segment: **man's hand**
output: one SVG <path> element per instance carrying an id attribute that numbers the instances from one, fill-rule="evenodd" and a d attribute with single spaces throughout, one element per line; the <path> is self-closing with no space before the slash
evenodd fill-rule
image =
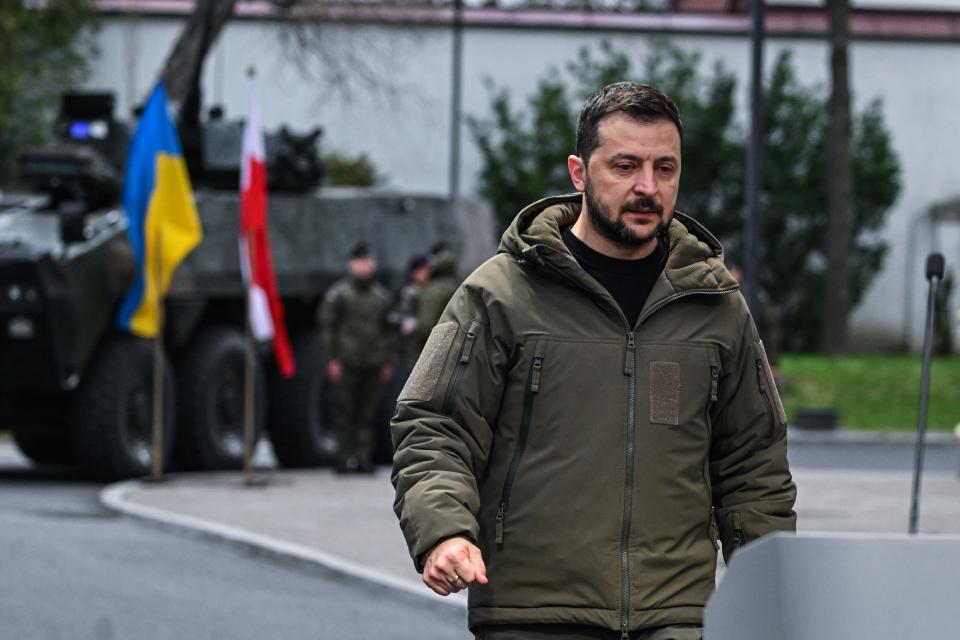
<path id="1" fill-rule="evenodd" d="M 417 328 L 418 324 L 418 320 L 413 317 L 404 318 L 400 326 L 400 332 L 402 336 L 407 336 L 411 334 Z"/>
<path id="2" fill-rule="evenodd" d="M 484 585 L 488 583 L 485 566 L 479 548 L 463 537 L 454 537 L 446 540 L 435 547 L 426 560 L 422 577 L 423 582 L 438 594 L 444 596 L 461 591 L 474 582 Z"/>
<path id="3" fill-rule="evenodd" d="M 393 374 L 394 369 L 393 364 L 387 363 L 382 366 L 380 374 L 380 380 L 381 384 L 385 384 L 389 382 Z"/>
<path id="4" fill-rule="evenodd" d="M 330 360 L 327 364 L 327 378 L 334 384 L 340 384 L 342 377 L 342 363 L 338 360 Z"/>

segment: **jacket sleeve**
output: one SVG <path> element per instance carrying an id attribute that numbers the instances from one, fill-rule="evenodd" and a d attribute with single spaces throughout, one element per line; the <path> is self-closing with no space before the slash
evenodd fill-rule
<path id="1" fill-rule="evenodd" d="M 338 288 L 334 286 L 326 292 L 321 303 L 317 318 L 326 357 L 330 360 L 336 360 L 340 359 L 338 334 L 340 313 L 339 308 L 340 303 Z"/>
<path id="2" fill-rule="evenodd" d="M 787 462 L 786 418 L 763 347 L 751 318 L 742 302 L 741 329 L 727 356 L 719 382 L 718 400 L 712 409 L 713 426 L 710 457 L 710 472 L 714 504 L 725 560 L 741 546 L 773 531 L 796 531 L 796 516 L 794 509 L 796 491 Z"/>
<path id="3" fill-rule="evenodd" d="M 417 570 L 422 571 L 426 554 L 441 540 L 461 534 L 476 543 L 480 531 L 476 516 L 479 509 L 478 478 L 482 476 L 489 456 L 506 368 L 507 350 L 491 324 L 480 293 L 465 284 L 456 293 L 433 330 L 400 396 L 391 427 L 394 449 L 392 481 L 396 491 L 394 507 Z"/>

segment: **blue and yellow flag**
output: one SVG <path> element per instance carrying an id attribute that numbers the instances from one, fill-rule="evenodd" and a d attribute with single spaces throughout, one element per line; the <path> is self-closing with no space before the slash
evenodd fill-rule
<path id="1" fill-rule="evenodd" d="M 158 83 L 148 101 L 129 149 L 125 169 L 123 204 L 128 221 L 128 232 L 137 264 L 136 280 L 121 304 L 116 323 L 121 329 L 148 339 L 157 335 L 160 323 L 159 304 L 169 287 L 172 274 L 177 266 L 202 239 L 202 232 L 180 143 L 169 117 L 162 83 Z"/>

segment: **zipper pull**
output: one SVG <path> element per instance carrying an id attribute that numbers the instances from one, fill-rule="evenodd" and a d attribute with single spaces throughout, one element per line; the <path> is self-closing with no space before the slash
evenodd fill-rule
<path id="1" fill-rule="evenodd" d="M 629 635 L 628 631 L 627 624 L 628 623 L 624 622 L 621 629 L 621 633 L 620 640 L 629 640 Z"/>
<path id="2" fill-rule="evenodd" d="M 505 504 L 501 502 L 496 516 L 495 539 L 497 545 L 503 545 L 503 529 L 505 510 Z"/>
<path id="3" fill-rule="evenodd" d="M 541 357 L 535 357 L 532 364 L 533 368 L 531 379 L 530 389 L 531 393 L 538 393 L 540 389 L 540 383 L 543 358 Z"/>
<path id="4" fill-rule="evenodd" d="M 719 366 L 711 366 L 711 401 L 716 402 L 718 399 L 718 390 Z"/>
<path id="5" fill-rule="evenodd" d="M 743 546 L 744 542 L 744 535 L 742 527 L 742 518 L 740 512 L 736 512 L 733 514 L 734 534 L 734 548 L 737 549 Z"/>
<path id="6" fill-rule="evenodd" d="M 764 369 L 762 360 L 758 359 L 756 361 L 758 380 L 761 392 L 765 393 L 767 392 L 767 388 Z"/>
<path id="7" fill-rule="evenodd" d="M 630 376 L 634 374 L 635 356 L 635 333 L 631 331 L 627 333 L 627 347 L 625 355 L 624 368 L 624 375 Z"/>
<path id="8" fill-rule="evenodd" d="M 471 326 L 466 335 L 464 343 L 459 360 L 460 363 L 465 364 L 469 361 L 470 356 L 476 340 L 476 332 L 473 326 Z"/>

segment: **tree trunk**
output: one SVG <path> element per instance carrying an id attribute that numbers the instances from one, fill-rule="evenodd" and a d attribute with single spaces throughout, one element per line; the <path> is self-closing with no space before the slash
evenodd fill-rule
<path id="1" fill-rule="evenodd" d="M 852 198 L 852 174 L 850 151 L 852 134 L 850 105 L 848 47 L 848 0 L 828 0 L 827 5 L 830 21 L 831 49 L 831 76 L 832 82 L 829 107 L 828 167 L 827 171 L 829 224 L 826 241 L 827 259 L 821 338 L 821 347 L 825 354 L 844 354 L 848 348 L 848 318 L 850 311 L 850 253 L 852 246 L 853 203 Z"/>
<path id="2" fill-rule="evenodd" d="M 169 102 L 176 108 L 182 107 L 198 85 L 206 56 L 226 23 L 232 15 L 238 0 L 197 0 L 194 9 L 165 62 L 161 75 Z"/>

